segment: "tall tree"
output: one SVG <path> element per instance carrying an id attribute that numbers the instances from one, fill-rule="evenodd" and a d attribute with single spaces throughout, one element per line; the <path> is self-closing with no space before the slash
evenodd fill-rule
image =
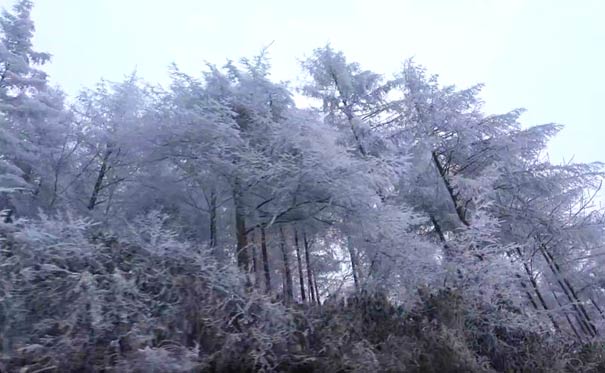
<path id="1" fill-rule="evenodd" d="M 64 118 L 62 93 L 47 86 L 47 74 L 38 68 L 50 61 L 50 54 L 38 52 L 33 49 L 32 39 L 35 28 L 31 19 L 32 1 L 23 0 L 16 3 L 12 12 L 4 10 L 0 19 L 0 166 L 2 172 L 0 176 L 0 208 L 8 208 L 19 211 L 22 215 L 35 214 L 37 209 L 46 205 L 41 199 L 48 196 L 40 191 L 49 187 L 51 176 L 47 173 L 54 165 L 66 131 Z"/>
<path id="2" fill-rule="evenodd" d="M 302 262 L 300 248 L 299 238 L 298 231 L 295 227 L 294 232 L 294 241 L 297 259 L 298 277 L 299 282 L 301 299 L 304 304 L 306 301 L 306 295 L 305 288 Z"/>
<path id="3" fill-rule="evenodd" d="M 293 301 L 293 284 L 291 268 L 290 262 L 287 242 L 285 233 L 283 227 L 280 227 L 279 231 L 280 235 L 280 249 L 282 254 L 284 270 L 283 274 L 285 279 L 284 284 L 285 284 L 284 291 L 284 298 L 287 304 Z"/>

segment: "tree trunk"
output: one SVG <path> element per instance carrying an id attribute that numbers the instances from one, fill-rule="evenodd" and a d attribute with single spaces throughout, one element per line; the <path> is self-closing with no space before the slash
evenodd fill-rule
<path id="1" fill-rule="evenodd" d="M 595 335 L 599 335 L 598 331 L 592 321 L 584 305 L 580 300 L 578 295 L 574 288 L 569 281 L 565 276 L 563 276 L 562 272 L 558 264 L 555 260 L 553 256 L 548 252 L 544 246 L 543 247 L 545 252 L 550 258 L 554 266 L 558 272 L 562 277 L 564 282 L 570 291 L 572 295 L 578 304 L 578 306 Z"/>
<path id="2" fill-rule="evenodd" d="M 554 260 L 546 250 L 544 245 L 540 243 L 540 251 L 554 275 L 556 280 L 579 317 L 579 322 L 582 329 L 586 334 L 592 337 L 598 335 L 597 330 L 577 296 L 577 295 L 569 283 L 563 276 L 558 265 L 554 261 Z"/>
<path id="3" fill-rule="evenodd" d="M 235 224 L 237 243 L 236 250 L 237 266 L 246 274 L 249 270 L 249 257 L 247 249 L 247 239 L 245 218 L 239 183 L 236 180 L 234 191 L 235 219 Z"/>
<path id="4" fill-rule="evenodd" d="M 576 336 L 579 342 L 583 344 L 583 339 L 571 320 L 567 311 L 568 310 L 563 310 L 564 312 L 565 317 L 571 329 Z M 556 292 L 551 288 L 551 292 L 553 296 L 553 297 L 561 309 L 563 309 L 563 306 L 560 301 L 556 294 Z M 576 313 L 576 319 L 580 325 L 580 319 L 579 321 L 578 317 Z"/>
<path id="5" fill-rule="evenodd" d="M 520 248 L 517 246 L 516 250 L 520 260 L 523 261 L 523 266 L 534 291 L 538 299 L 544 310 L 548 312 L 549 308 L 545 300 L 540 291 L 537 283 L 534 277 L 532 272 L 529 267 L 525 262 Z M 556 330 L 560 331 L 559 326 L 552 315 L 549 312 L 548 315 Z"/>
<path id="6" fill-rule="evenodd" d="M 598 305 L 595 300 L 591 297 L 590 296 L 590 300 L 593 305 L 597 310 L 603 319 L 605 319 L 605 315 L 602 310 Z"/>
<path id="7" fill-rule="evenodd" d="M 537 311 L 540 309 L 539 308 L 533 297 L 527 288 L 527 284 L 523 280 L 521 275 L 517 273 L 516 276 L 518 278 L 522 288 L 527 296 L 528 299 L 532 305 L 535 310 Z"/>
<path id="8" fill-rule="evenodd" d="M 217 245 L 217 199 L 216 192 L 212 189 L 210 196 L 209 206 L 210 214 L 210 223 L 209 227 L 210 239 L 210 248 L 213 254 L 217 254 L 215 252 Z"/>
<path id="9" fill-rule="evenodd" d="M 282 227 L 279 228 L 280 234 L 280 248 L 282 253 L 284 268 L 285 286 L 284 291 L 284 295 L 285 303 L 288 304 L 293 300 L 293 282 L 290 267 L 287 249 L 285 235 Z"/>
<path id="10" fill-rule="evenodd" d="M 447 190 L 456 212 L 459 219 L 467 228 L 471 225 L 466 218 L 465 210 L 458 200 L 458 194 L 454 190 L 447 176 L 447 172 L 441 164 L 439 160 L 438 156 L 434 150 L 432 156 L 434 163 L 442 179 Z"/>
<path id="11" fill-rule="evenodd" d="M 316 301 L 315 292 L 315 291 L 312 280 L 312 271 L 310 261 L 309 248 L 309 244 L 307 238 L 306 233 L 303 229 L 303 241 L 305 252 L 305 257 L 307 272 L 308 287 L 310 294 L 310 298 L 313 303 Z"/>
<path id="12" fill-rule="evenodd" d="M 444 251 L 444 255 L 449 262 L 453 259 L 453 253 L 450 247 L 447 243 L 446 239 L 440 225 L 433 214 L 429 214 L 430 219 L 432 224 L 433 224 L 434 229 L 443 245 Z"/>
<path id="13" fill-rule="evenodd" d="M 316 298 L 317 304 L 321 306 L 321 299 L 320 301 L 319 291 L 317 283 L 317 279 L 315 271 L 313 271 L 313 276 L 312 276 L 314 280 L 314 285 L 316 296 Z"/>
<path id="14" fill-rule="evenodd" d="M 304 283 L 304 278 L 303 274 L 302 261 L 300 251 L 299 240 L 297 231 L 295 228 L 294 233 L 294 239 L 297 259 L 298 269 L 299 281 L 301 297 L 302 302 L 305 303 L 306 301 L 306 297 Z"/>
<path id="15" fill-rule="evenodd" d="M 252 230 L 251 235 L 251 240 L 250 238 L 251 243 L 250 248 L 251 246 L 252 264 L 253 282 L 255 286 L 258 284 L 258 265 L 257 254 L 256 245 L 255 234 L 255 230 Z"/>
<path id="16" fill-rule="evenodd" d="M 263 269 L 265 280 L 265 293 L 268 294 L 271 292 L 271 279 L 267 248 L 265 227 L 261 227 L 261 249 L 263 264 Z"/>
<path id="17" fill-rule="evenodd" d="M 347 247 L 350 255 L 351 267 L 354 281 L 355 291 L 359 291 L 359 283 L 357 271 L 357 265 L 355 253 L 351 238 L 347 236 Z"/>
<path id="18" fill-rule="evenodd" d="M 332 72 L 331 76 L 338 91 L 340 96 L 340 100 L 343 104 L 342 109 L 347 118 L 353 135 L 356 142 L 361 155 L 366 158 L 366 153 L 358 134 L 355 127 L 354 122 L 354 115 L 351 107 L 347 101 L 346 97 L 343 93 L 341 85 L 341 82 L 339 82 L 337 75 Z"/>
<path id="19" fill-rule="evenodd" d="M 452 261 L 454 257 L 454 252 L 448 244 L 445 237 L 441 227 L 435 217 L 431 214 L 429 214 L 432 223 L 436 233 L 438 234 L 439 239 L 443 245 L 444 256 L 447 260 Z M 462 281 L 464 276 L 460 268 L 456 268 L 458 280 Z M 447 277 L 446 280 L 447 282 Z"/>
<path id="20" fill-rule="evenodd" d="M 108 160 L 112 153 L 112 149 L 108 148 L 105 153 L 102 159 L 101 166 L 98 173 L 89 202 L 87 208 L 92 211 L 97 206 L 98 196 L 102 188 L 105 177 L 108 170 Z"/>

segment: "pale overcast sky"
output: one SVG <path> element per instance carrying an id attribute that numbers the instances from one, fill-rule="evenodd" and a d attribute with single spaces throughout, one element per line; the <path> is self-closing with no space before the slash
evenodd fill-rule
<path id="1" fill-rule="evenodd" d="M 552 144 L 550 154 L 553 161 L 569 160 L 573 155 L 577 161 L 605 160 L 605 126 L 601 107 L 605 98 L 605 0 L 454 0 L 348 1 L 308 0 L 304 1 L 102 0 L 36 0 L 34 14 L 37 29 L 36 48 L 54 54 L 53 64 L 46 68 L 53 81 L 73 95 L 83 86 L 91 86 L 102 77 L 117 81 L 135 69 L 146 81 L 166 83 L 168 65 L 174 61 L 186 72 L 196 74 L 203 69 L 204 60 L 221 64 L 227 59 L 254 55 L 264 46 L 274 41 L 270 50 L 274 79 L 295 81 L 300 75 L 298 60 L 328 42 L 364 67 L 385 74 L 396 72 L 407 57 L 413 57 L 446 82 L 464 86 L 479 82 L 487 84 L 483 96 L 488 111 L 503 112 L 520 106 L 529 109 L 522 119 L 525 124 L 552 122 L 565 124 L 566 128 Z M 13 0 L 0 0 L 0 6 L 11 7 Z"/>

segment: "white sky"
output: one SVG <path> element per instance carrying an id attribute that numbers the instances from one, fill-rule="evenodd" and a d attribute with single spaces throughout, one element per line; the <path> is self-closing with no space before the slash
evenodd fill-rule
<path id="1" fill-rule="evenodd" d="M 487 84 L 483 96 L 488 111 L 500 113 L 520 106 L 529 109 L 522 119 L 526 125 L 553 122 L 565 124 L 566 128 L 550 146 L 551 160 L 605 161 L 605 125 L 600 106 L 605 102 L 605 0 L 404 0 L 396 1 L 260 0 L 254 1 L 201 0 L 37 0 L 33 16 L 37 26 L 36 49 L 54 54 L 53 64 L 46 68 L 53 82 L 59 84 L 71 95 L 84 86 L 91 86 L 102 77 L 112 80 L 120 80 L 135 69 L 147 81 L 166 83 L 169 63 L 176 62 L 185 72 L 196 74 L 203 69 L 204 61 L 221 64 L 227 59 L 254 55 L 274 40 L 271 50 L 274 79 L 295 81 L 301 75 L 298 60 L 328 42 L 364 67 L 385 74 L 396 72 L 406 58 L 413 56 L 431 72 L 440 74 L 444 82 L 465 86 L 479 82 Z M 13 0 L 0 0 L 0 6 L 11 7 Z"/>

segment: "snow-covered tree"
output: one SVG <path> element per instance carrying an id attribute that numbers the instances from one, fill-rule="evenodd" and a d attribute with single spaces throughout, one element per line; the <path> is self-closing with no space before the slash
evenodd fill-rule
<path id="1" fill-rule="evenodd" d="M 301 88 L 273 80 L 267 50 L 254 57 L 206 67 L 201 76 L 191 76 L 173 66 L 169 87 L 151 86 L 133 74 L 121 82 L 102 82 L 71 100 L 49 85 L 41 68 L 51 55 L 34 51 L 30 1 L 22 0 L 0 17 L 0 371 L 392 371 L 597 371 L 603 364 L 602 346 L 605 323 L 605 214 L 594 201 L 605 176 L 601 163 L 553 164 L 546 155 L 548 141 L 560 131 L 560 125 L 521 126 L 521 109 L 502 114 L 485 113 L 479 85 L 463 88 L 439 84 L 439 78 L 410 60 L 391 78 L 365 69 L 328 45 L 315 50 L 302 64 L 306 80 Z M 296 89 L 307 97 L 310 108 L 298 108 L 292 92 Z"/>
<path id="2" fill-rule="evenodd" d="M 50 60 L 50 54 L 37 52 L 33 49 L 32 40 L 34 28 L 31 16 L 32 1 L 25 0 L 17 2 L 12 12 L 4 10 L 0 19 L 0 165 L 3 171 L 0 177 L 0 196 L 2 207 L 14 210 L 22 215 L 29 215 L 45 205 L 53 190 L 53 175 L 49 170 L 55 168 L 65 143 L 65 132 L 68 121 L 63 111 L 63 96 L 61 92 L 48 86 L 46 74 L 38 68 Z"/>

